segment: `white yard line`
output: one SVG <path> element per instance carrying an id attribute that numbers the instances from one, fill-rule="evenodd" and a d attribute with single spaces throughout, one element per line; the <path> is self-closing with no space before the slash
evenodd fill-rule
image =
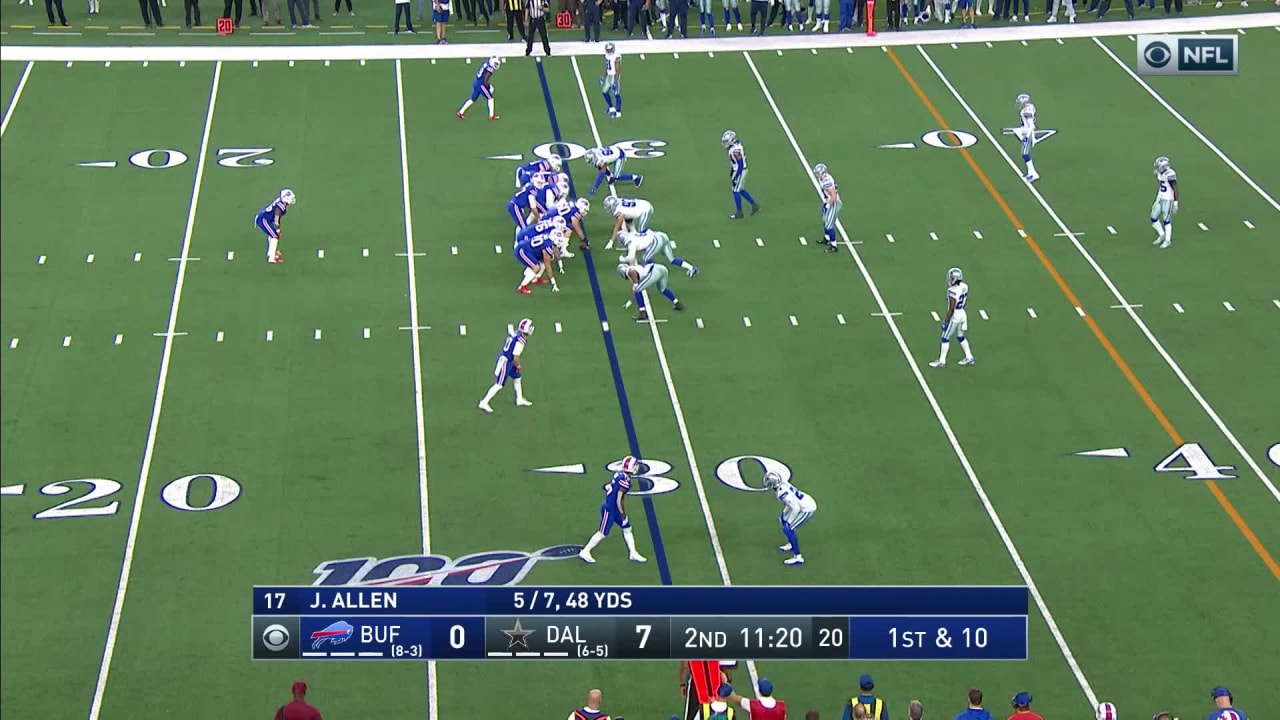
<path id="1" fill-rule="evenodd" d="M 658 326 L 654 319 L 653 308 L 646 291 L 646 305 L 650 308 L 648 324 L 675 417 L 696 493 L 698 498 L 722 584 L 727 586 L 732 584 L 723 549 L 710 508 L 706 491 L 692 445 L 687 425 L 673 379 Z M 584 85 L 577 57 L 572 57 L 571 62 L 582 101 L 596 146 L 603 145 L 592 107 Z M 746 663 L 754 687 L 758 687 L 759 675 L 754 661 L 747 661 Z M 615 189 L 609 186 L 610 195 L 616 195 Z"/>
<path id="2" fill-rule="evenodd" d="M 220 82 L 222 65 L 219 61 L 214 66 L 208 102 L 176 276 L 164 341 L 150 421 L 145 444 L 120 572 L 108 629 L 88 719 L 98 720 L 106 691 L 132 568 L 144 501 L 149 494 L 148 485 L 173 351 L 180 306 L 187 270 L 199 197 L 207 162 L 211 131 Z"/>
<path id="3" fill-rule="evenodd" d="M 1264 485 L 1276 501 L 1280 503 L 1280 491 L 1246 450 L 1241 443 L 1137 313 L 1102 267 L 1076 237 L 1068 237 L 1070 241 L 1103 282 L 1134 323 L 1235 450 Z M 1005 149 L 934 61 L 923 46 L 916 46 L 919 52 L 937 76 L 964 110 L 975 123 L 1012 170 L 1021 177 L 1022 171 Z M 1059 228 L 1065 232 L 1069 232 L 1066 224 L 1034 184 L 1022 183 Z"/>
<path id="4" fill-rule="evenodd" d="M 406 257 L 409 292 L 409 308 L 413 371 L 418 473 L 420 502 L 420 516 L 423 553 L 429 555 L 432 551 L 429 511 L 422 363 L 417 283 L 416 278 L 416 255 L 414 242 L 407 147 L 402 62 L 396 59 L 395 66 L 399 137 L 405 229 Z M 428 719 L 438 718 L 438 681 L 436 661 L 429 661 L 427 665 L 428 679 Z"/>
<path id="5" fill-rule="evenodd" d="M 12 117 L 24 90 L 34 65 L 34 61 L 28 61 L 25 66 L 23 72 L 3 115 L 3 119 L 0 122 L 0 137 L 2 137 L 9 125 Z"/>
<path id="6" fill-rule="evenodd" d="M 997 533 L 1048 627 L 1058 647 L 1082 690 L 1093 707 L 1097 706 L 1097 697 L 1075 658 L 1045 601 L 1036 583 L 1003 523 L 922 372 L 918 363 L 911 353 L 894 317 L 865 264 L 854 246 L 850 243 L 848 235 L 842 223 L 837 222 L 837 229 L 844 241 L 844 246 L 855 262 L 904 358 Z M 802 166 L 803 172 L 810 180 L 816 194 L 821 195 L 821 190 L 812 176 L 811 165 L 800 146 L 749 53 L 743 52 L 744 57 L 760 88 Z"/>
<path id="7" fill-rule="evenodd" d="M 1095 37 L 1093 41 L 1100 49 L 1169 113 L 1233 171 L 1274 209 L 1280 213 L 1280 204 L 1206 136 L 1168 102 L 1146 81 L 1138 75 L 1105 44 Z"/>

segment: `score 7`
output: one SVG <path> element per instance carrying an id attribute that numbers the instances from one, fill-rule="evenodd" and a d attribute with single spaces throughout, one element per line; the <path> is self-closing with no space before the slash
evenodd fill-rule
<path id="1" fill-rule="evenodd" d="M 639 624 L 634 627 L 636 632 L 640 637 L 637 648 L 641 650 L 647 649 L 648 642 L 652 629 L 652 625 L 646 624 Z"/>

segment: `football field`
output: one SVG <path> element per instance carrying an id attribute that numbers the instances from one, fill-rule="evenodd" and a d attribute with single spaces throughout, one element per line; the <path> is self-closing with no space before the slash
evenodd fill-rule
<path id="1" fill-rule="evenodd" d="M 294 47 L 298 60 L 145 60 L 75 56 L 0 63 L 4 108 L 0 165 L 0 350 L 3 483 L 0 505 L 0 683 L 5 716 L 118 720 L 263 718 L 301 677 L 326 718 L 561 718 L 598 686 L 610 711 L 634 720 L 669 717 L 678 707 L 675 663 L 254 663 L 248 658 L 251 586 L 362 583 L 596 585 L 1030 585 L 1033 601 L 1028 662 L 754 663 L 738 677 L 768 677 L 793 709 L 835 717 L 865 671 L 898 719 L 912 698 L 939 715 L 961 711 L 966 687 L 983 687 L 994 715 L 1024 689 L 1047 718 L 1091 717 L 1090 703 L 1108 699 L 1130 718 L 1168 709 L 1185 718 L 1207 711 L 1209 688 L 1225 683 L 1254 718 L 1280 717 L 1274 658 L 1280 639 L 1280 244 L 1280 149 L 1265 130 L 1279 113 L 1280 14 L 1240 16 L 1238 76 L 1138 78 L 1132 36 L 1048 38 L 1020 30 L 929 33 L 930 44 L 849 42 L 756 49 L 740 40 L 662 47 L 624 43 L 624 116 L 608 118 L 598 91 L 599 57 L 510 58 L 494 76 L 500 121 L 453 115 L 489 46 L 473 45 L 474 56 L 403 59 Z M 702 273 L 670 275 L 683 312 L 654 294 L 654 321 L 636 322 L 606 238 L 612 223 L 597 191 L 585 225 L 594 249 L 566 261 L 559 292 L 519 296 L 506 205 L 517 164 L 558 152 L 583 196 L 593 179 L 585 148 L 620 143 L 644 186 L 616 190 L 654 203 L 652 221 Z M 607 539 L 588 566 L 573 556 L 594 530 L 606 467 L 630 453 L 645 459 L 640 491 L 629 505 L 645 564 L 628 563 L 620 538 Z M 800 534 L 807 564 L 784 568 L 774 499 L 760 486 L 765 469 L 781 471 L 821 506 Z M 947 269 L 955 265 L 970 284 L 968 333 L 977 364 L 935 369 Z M 507 329 L 526 316 L 537 325 L 523 358 L 527 409 L 504 390 L 489 416 L 476 410 Z M 1181 200 L 1171 249 L 1152 247 L 1153 159 L 1164 154 L 1178 172 Z M 745 145 L 759 214 L 735 221 L 720 134 L 732 128 Z M 300 198 L 283 223 L 283 265 L 267 265 L 253 215 L 285 186 Z M 824 254 L 813 164 L 827 164 L 843 196 L 838 253 Z M 1014 98 L 1025 91 L 1040 109 L 1034 186 L 1023 181 Z"/>

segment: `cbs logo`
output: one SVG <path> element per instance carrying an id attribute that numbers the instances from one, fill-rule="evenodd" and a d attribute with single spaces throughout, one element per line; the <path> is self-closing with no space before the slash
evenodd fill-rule
<path id="1" fill-rule="evenodd" d="M 1160 69 L 1168 66 L 1174 57 L 1173 52 L 1167 43 L 1160 41 L 1153 41 L 1143 49 L 1143 58 L 1147 65 L 1155 69 Z"/>
<path id="2" fill-rule="evenodd" d="M 278 652 L 287 648 L 290 642 L 291 638 L 290 634 L 287 628 L 280 624 L 273 624 L 266 627 L 263 631 L 261 636 L 261 640 L 265 648 L 273 652 Z"/>

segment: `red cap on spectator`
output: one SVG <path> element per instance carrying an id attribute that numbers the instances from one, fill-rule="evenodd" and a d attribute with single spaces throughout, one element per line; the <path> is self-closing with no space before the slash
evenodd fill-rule
<path id="1" fill-rule="evenodd" d="M 298 681 L 293 683 L 291 689 L 293 694 L 297 695 L 304 694 L 307 692 L 308 687 L 306 683 L 302 681 Z"/>

